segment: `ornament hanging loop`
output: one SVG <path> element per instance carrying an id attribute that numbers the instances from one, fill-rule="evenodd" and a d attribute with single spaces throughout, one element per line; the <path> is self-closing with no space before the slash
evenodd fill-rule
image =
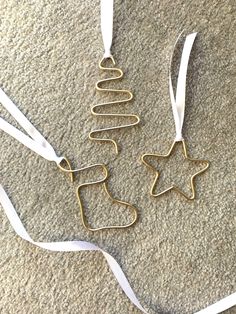
<path id="1" fill-rule="evenodd" d="M 101 29 L 103 42 L 104 48 L 104 57 L 102 58 L 110 58 L 112 57 L 111 52 L 112 41 L 113 35 L 113 12 L 114 0 L 101 0 L 100 4 L 101 4 L 100 8 L 101 12 Z"/>
<path id="2" fill-rule="evenodd" d="M 174 52 L 178 41 L 182 33 L 181 33 L 176 42 L 174 46 L 173 52 L 171 57 L 169 75 L 169 90 L 172 107 L 173 114 L 175 125 L 176 134 L 175 139 L 176 142 L 183 141 L 182 131 L 184 120 L 185 110 L 186 90 L 186 86 L 187 72 L 189 60 L 193 44 L 198 33 L 192 33 L 186 36 L 182 54 L 181 59 L 177 81 L 176 93 L 174 95 L 173 85 L 171 75 L 172 64 Z"/>
<path id="3" fill-rule="evenodd" d="M 99 63 L 99 68 L 102 69 L 103 69 L 103 66 L 102 65 L 105 61 L 110 59 L 111 60 L 113 65 L 115 66 L 116 64 L 114 57 L 110 54 L 109 56 L 106 56 L 105 53 L 103 57 Z"/>
<path id="4" fill-rule="evenodd" d="M 71 164 L 67 158 L 65 157 L 63 157 L 63 158 L 59 164 L 58 163 L 58 168 L 62 171 L 68 173 L 70 177 L 70 180 L 73 184 L 74 180 L 74 173 L 72 169 Z M 63 166 L 64 164 L 66 167 L 66 168 Z"/>

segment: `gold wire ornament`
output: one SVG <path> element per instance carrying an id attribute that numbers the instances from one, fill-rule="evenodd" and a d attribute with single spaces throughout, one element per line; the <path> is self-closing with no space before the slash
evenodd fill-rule
<path id="1" fill-rule="evenodd" d="M 82 223 L 85 228 L 90 231 L 108 230 L 113 229 L 125 229 L 130 227 L 134 225 L 138 218 L 138 211 L 134 206 L 127 202 L 114 198 L 108 188 L 107 180 L 108 178 L 108 170 L 104 164 L 96 164 L 82 168 L 76 169 L 72 169 L 71 164 L 68 159 L 64 157 L 64 158 L 58 166 L 60 170 L 68 174 L 72 183 L 74 182 L 74 175 L 84 170 L 95 168 L 101 168 L 103 172 L 104 176 L 102 179 L 96 181 L 88 182 L 82 184 L 76 187 L 76 193 L 79 206 Z M 94 228 L 89 225 L 85 215 L 85 209 L 80 195 L 80 191 L 85 187 L 93 185 L 98 185 L 101 184 L 106 194 L 111 201 L 115 204 L 115 203 L 119 205 L 125 206 L 130 209 L 133 215 L 133 220 L 129 223 L 125 225 L 112 225 L 101 227 Z"/>
<path id="2" fill-rule="evenodd" d="M 180 64 L 178 77 L 177 79 L 176 96 L 174 93 L 171 76 L 171 69 L 174 51 L 177 43 L 182 33 L 181 33 L 178 38 L 175 44 L 171 59 L 170 65 L 169 78 L 169 83 L 170 95 L 173 113 L 175 124 L 176 132 L 176 136 L 174 141 L 170 149 L 167 154 L 163 154 L 155 153 L 156 154 L 148 153 L 142 155 L 141 159 L 142 163 L 146 165 L 151 170 L 155 171 L 155 177 L 151 187 L 150 192 L 151 196 L 157 197 L 162 195 L 167 192 L 174 190 L 184 196 L 186 199 L 191 200 L 195 199 L 196 194 L 195 189 L 195 178 L 207 170 L 209 166 L 209 161 L 205 160 L 200 160 L 189 157 L 187 151 L 186 147 L 185 142 L 182 136 L 182 130 L 184 119 L 185 105 L 186 83 L 187 71 L 189 59 L 192 47 L 197 34 L 198 33 L 194 33 L 187 35 L 184 45 Z M 189 196 L 185 193 L 176 185 L 172 185 L 166 189 L 155 194 L 154 190 L 157 185 L 158 178 L 160 177 L 160 172 L 155 169 L 148 161 L 149 157 L 160 158 L 167 158 L 171 155 L 174 148 L 177 143 L 181 143 L 184 159 L 192 162 L 199 163 L 204 163 L 205 165 L 202 169 L 193 174 L 190 178 L 190 183 L 191 195 Z"/>
<path id="3" fill-rule="evenodd" d="M 101 133 L 114 130 L 121 129 L 129 128 L 138 125 L 141 119 L 135 114 L 115 113 L 104 113 L 100 110 L 106 107 L 108 108 L 112 106 L 117 105 L 124 104 L 129 102 L 133 99 L 133 95 L 131 91 L 123 89 L 118 89 L 106 88 L 102 87 L 104 83 L 111 82 L 119 80 L 123 77 L 123 71 L 116 67 L 108 67 L 104 66 L 104 63 L 110 59 L 112 62 L 113 66 L 116 64 L 113 55 L 109 57 L 105 57 L 101 60 L 99 64 L 99 68 L 104 71 L 111 72 L 116 72 L 118 76 L 114 77 L 110 77 L 102 80 L 99 80 L 96 84 L 96 90 L 103 92 L 116 94 L 117 95 L 127 95 L 127 97 L 120 100 L 117 100 L 106 102 L 92 106 L 91 113 L 95 116 L 99 117 L 122 118 L 128 118 L 133 119 L 134 122 L 115 126 L 92 130 L 89 135 L 89 139 L 95 141 L 106 142 L 114 144 L 116 155 L 119 151 L 118 145 L 116 141 L 110 138 L 102 138 Z"/>
<path id="4" fill-rule="evenodd" d="M 194 181 L 196 177 L 204 172 L 208 169 L 209 165 L 209 161 L 192 158 L 190 158 L 187 152 L 186 145 L 184 140 L 176 142 L 175 140 L 172 144 L 170 149 L 167 154 L 144 154 L 141 158 L 142 162 L 149 168 L 155 172 L 155 177 L 151 187 L 150 192 L 151 196 L 157 197 L 162 195 L 167 192 L 174 190 L 184 196 L 186 199 L 191 200 L 195 199 L 196 194 L 195 189 L 195 183 Z M 205 165 L 202 169 L 193 174 L 190 179 L 190 183 L 191 195 L 189 196 L 185 193 L 176 185 L 172 185 L 166 189 L 162 191 L 155 194 L 154 191 L 157 185 L 157 182 L 160 176 L 160 172 L 156 170 L 156 168 L 151 165 L 148 161 L 149 157 L 160 158 L 166 158 L 170 157 L 174 148 L 177 144 L 177 143 L 181 143 L 184 160 L 187 160 L 196 163 L 200 163 L 200 164 L 204 163 Z"/>

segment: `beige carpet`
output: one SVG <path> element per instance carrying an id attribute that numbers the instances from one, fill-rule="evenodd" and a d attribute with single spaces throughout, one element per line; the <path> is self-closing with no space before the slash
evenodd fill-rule
<path id="1" fill-rule="evenodd" d="M 88 136 L 90 130 L 113 122 L 93 117 L 89 108 L 104 98 L 95 91 L 95 83 L 102 75 L 97 67 L 103 51 L 100 29 L 99 1 L 21 0 L 0 0 L 0 66 L 0 84 L 37 128 L 41 131 L 60 154 L 65 154 L 76 166 L 102 162 L 107 163 L 110 170 L 109 187 L 114 196 L 124 199 L 136 205 L 139 211 L 139 221 L 134 227 L 124 231 L 87 232 L 82 226 L 73 189 L 53 163 L 47 162 L 2 132 L 0 139 L 1 182 L 9 194 L 31 236 L 38 241 L 81 239 L 96 243 L 113 255 L 121 265 L 142 304 L 150 313 L 181 314 L 192 313 L 236 291 L 236 225 L 235 186 L 236 68 L 235 19 L 236 5 L 234 0 L 217 1 L 213 0 L 115 1 L 114 34 L 113 54 L 118 64 L 125 72 L 124 80 L 115 86 L 132 89 L 136 99 L 130 104 L 123 107 L 123 112 L 140 114 L 141 126 L 108 134 L 120 144 L 121 154 L 116 158 L 112 145 L 89 141 Z M 119 287 L 101 254 L 95 253 L 75 253 L 67 254 L 47 252 L 28 244 L 15 235 L 2 209 L 0 215 L 0 314 L 106 313 L 140 313 L 128 300 Z M 184 134 L 188 145 L 190 155 L 211 160 L 210 169 L 196 180 L 198 198 L 193 202 L 189 202 L 174 192 L 157 199 L 149 197 L 148 192 L 154 174 L 140 163 L 140 156 L 145 152 L 167 152 L 174 136 L 174 125 L 168 91 L 168 67 L 170 55 L 177 35 L 183 29 L 188 33 L 194 31 L 199 32 L 193 51 L 189 68 Z M 95 226 L 113 222 L 124 222 L 131 217 L 123 214 L 123 209 L 112 207 L 100 188 L 85 189 L 83 195 L 87 208 L 86 213 L 91 224 Z M 172 162 L 164 170 L 180 183 L 186 184 L 182 170 Z M 0 106 L 0 114 L 9 121 L 14 121 Z M 85 172 L 77 181 L 83 183 L 89 174 Z M 167 179 L 161 182 L 160 188 L 168 184 Z M 90 174 L 93 178 L 99 177 L 100 172 Z M 233 309 L 226 313 L 236 313 Z"/>

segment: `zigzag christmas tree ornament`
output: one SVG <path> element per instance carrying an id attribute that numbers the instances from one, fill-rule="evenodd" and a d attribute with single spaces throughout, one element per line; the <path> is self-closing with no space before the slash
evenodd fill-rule
<path id="1" fill-rule="evenodd" d="M 89 138 L 94 141 L 106 142 L 112 144 L 115 150 L 115 154 L 119 154 L 119 148 L 116 140 L 106 136 L 106 134 L 116 130 L 125 129 L 138 125 L 141 119 L 135 114 L 121 113 L 112 113 L 107 111 L 112 107 L 124 105 L 128 103 L 133 99 L 133 95 L 131 91 L 124 89 L 116 89 L 103 86 L 119 80 L 123 77 L 123 71 L 115 66 L 116 63 L 112 54 L 111 55 L 111 51 L 113 32 L 113 12 L 114 0 L 101 0 L 101 28 L 102 36 L 104 47 L 104 55 L 99 63 L 99 67 L 103 72 L 111 74 L 115 72 L 116 76 L 111 76 L 107 78 L 100 80 L 96 83 L 96 90 L 104 94 L 108 94 L 111 93 L 119 98 L 92 106 L 91 113 L 95 116 L 99 118 L 104 118 L 107 120 L 112 119 L 113 120 L 121 119 L 128 122 L 118 125 L 92 130 L 89 135 Z M 108 67 L 108 63 L 112 63 L 112 67 Z"/>

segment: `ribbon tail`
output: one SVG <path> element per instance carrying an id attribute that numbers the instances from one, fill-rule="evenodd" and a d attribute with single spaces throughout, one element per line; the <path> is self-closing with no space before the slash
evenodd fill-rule
<path id="1" fill-rule="evenodd" d="M 234 293 L 230 295 L 215 303 L 200 311 L 195 313 L 196 314 L 216 314 L 221 313 L 235 306 L 236 306 L 236 293 Z"/>
<path id="2" fill-rule="evenodd" d="M 67 252 L 90 251 L 97 251 L 101 252 L 104 256 L 111 270 L 119 284 L 121 288 L 132 303 L 144 313 L 147 314 L 147 313 L 138 300 L 127 279 L 124 273 L 119 265 L 115 259 L 109 254 L 97 246 L 91 243 L 84 241 L 74 241 L 52 242 L 35 242 L 29 235 L 22 223 L 13 205 L 2 186 L 0 184 L 0 202 L 12 227 L 18 236 L 34 245 L 46 250 L 57 252 Z"/>
<path id="3" fill-rule="evenodd" d="M 137 298 L 128 281 L 124 273 L 119 265 L 115 259 L 109 254 L 97 246 L 92 243 L 85 241 L 74 241 L 52 242 L 35 242 L 29 235 L 22 223 L 14 207 L 1 184 L 0 187 L 0 202 L 11 225 L 14 230 L 18 236 L 34 245 L 46 250 L 57 252 L 65 252 L 88 251 L 98 251 L 102 253 L 106 259 L 109 266 L 119 284 L 121 288 L 132 303 L 144 314 L 148 314 L 146 310 L 142 306 Z M 194 314 L 217 314 L 223 312 L 228 309 L 236 305 L 236 292 L 230 295 L 200 311 Z"/>

